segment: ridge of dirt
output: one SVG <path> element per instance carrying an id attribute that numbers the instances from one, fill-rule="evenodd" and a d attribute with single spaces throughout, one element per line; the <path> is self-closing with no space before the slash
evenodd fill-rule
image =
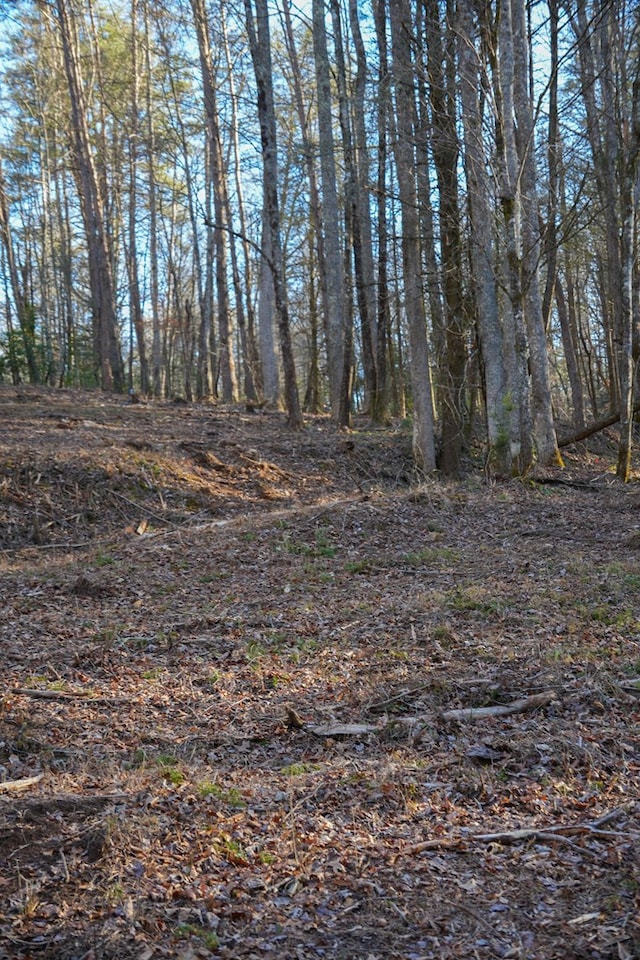
<path id="1" fill-rule="evenodd" d="M 324 419 L 310 419 L 302 435 L 293 436 L 278 413 L 164 404 L 137 405 L 87 392 L 0 388 L 0 637 L 5 681 L 0 697 L 0 958 L 90 960 L 229 958 L 493 958 L 627 960 L 640 955 L 640 737 L 640 490 L 613 482 L 603 438 L 596 453 L 571 452 L 568 469 L 527 482 L 490 483 L 477 474 L 460 483 L 419 482 L 412 472 L 407 429 L 335 431 Z M 504 706 L 529 699 L 532 708 L 507 716 L 466 713 L 454 720 L 450 711 Z"/>

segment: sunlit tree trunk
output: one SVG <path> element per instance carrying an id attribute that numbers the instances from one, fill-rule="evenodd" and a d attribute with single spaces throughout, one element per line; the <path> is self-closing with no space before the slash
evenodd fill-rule
<path id="1" fill-rule="evenodd" d="M 431 142 L 438 183 L 442 285 L 446 308 L 445 331 L 445 365 L 440 371 L 440 392 L 442 436 L 439 464 L 444 475 L 455 477 L 459 475 L 464 436 L 463 429 L 465 414 L 465 368 L 466 362 L 464 277 L 458 192 L 458 164 L 459 152 L 456 110 L 455 37 L 451 24 L 441 23 L 438 0 L 425 0 L 425 24 L 431 117 Z M 453 15 L 447 3 L 447 17 Z"/>
<path id="2" fill-rule="evenodd" d="M 277 137 L 274 103 L 268 4 L 266 0 L 255 0 L 255 18 L 251 0 L 245 0 L 246 21 L 257 88 L 262 151 L 264 204 L 270 243 L 270 262 L 285 384 L 285 399 L 290 427 L 299 429 L 304 425 L 300 406 L 290 328 L 281 237 L 278 180 Z"/>
<path id="3" fill-rule="evenodd" d="M 357 233 L 359 271 L 357 276 L 364 375 L 370 413 L 374 420 L 382 420 L 385 414 L 383 397 L 378 388 L 378 375 L 376 351 L 377 332 L 376 327 L 376 296 L 370 200 L 370 163 L 365 112 L 365 92 L 369 72 L 367 63 L 366 52 L 360 26 L 357 0 L 349 0 L 349 18 L 356 55 L 357 66 L 353 98 L 353 117 L 355 181 L 355 218 Z"/>
<path id="4" fill-rule="evenodd" d="M 318 108 L 319 148 L 321 175 L 325 262 L 319 265 L 320 271 L 324 270 L 326 278 L 328 315 L 324 317 L 327 345 L 328 376 L 332 417 L 340 423 L 345 351 L 345 280 L 340 238 L 340 215 L 336 179 L 330 69 L 327 43 L 324 0 L 312 0 L 313 38 Z"/>
<path id="5" fill-rule="evenodd" d="M 165 393 L 167 364 L 164 348 L 167 339 L 162 330 L 160 311 L 158 249 L 158 189 L 156 173 L 156 143 L 155 114 L 152 90 L 152 68 L 150 19 L 149 0 L 144 1 L 145 64 L 145 99 L 146 115 L 147 181 L 149 220 L 149 287 L 152 323 L 151 381 L 153 396 L 160 397 Z"/>
<path id="6" fill-rule="evenodd" d="M 228 218 L 229 208 L 226 183 L 225 165 L 223 157 L 219 117 L 208 20 L 204 0 L 190 0 L 197 36 L 210 154 L 211 169 L 213 182 L 214 212 L 215 223 L 211 225 L 214 235 L 216 266 L 216 281 L 219 345 L 219 366 L 223 400 L 231 402 L 237 398 L 237 387 L 233 352 L 227 269 L 228 232 L 231 227 Z"/>
<path id="7" fill-rule="evenodd" d="M 620 338 L 619 359 L 621 394 L 620 439 L 616 472 L 618 477 L 626 483 L 630 478 L 633 431 L 634 385 L 635 366 L 633 352 L 634 312 L 634 269 L 638 252 L 637 211 L 640 199 L 640 63 L 636 62 L 629 126 L 623 155 L 621 176 L 623 220 L 621 244 L 622 278 L 622 334 Z M 640 13 L 636 11 L 636 24 L 640 31 Z"/>
<path id="8" fill-rule="evenodd" d="M 2 167 L 0 162 L 0 235 L 7 266 L 7 272 L 26 360 L 30 383 L 39 383 L 39 373 L 36 361 L 32 326 L 34 317 L 33 308 L 29 303 L 20 278 L 20 272 L 15 256 L 9 211 L 9 206 Z M 19 367 L 16 358 L 15 333 L 10 319 L 8 325 L 10 332 L 8 348 L 11 369 L 14 382 L 20 382 Z M 10 306 L 7 300 L 7 310 L 10 318 Z"/>
<path id="9" fill-rule="evenodd" d="M 411 39 L 413 31 L 408 0 L 390 0 L 390 14 L 397 123 L 395 153 L 402 217 L 402 245 L 405 309 L 409 329 L 413 420 L 413 453 L 417 467 L 426 472 L 432 472 L 436 466 L 431 380 L 424 299 L 421 277 L 421 259 L 415 165 L 415 120 L 414 75 L 411 53 Z"/>
<path id="10" fill-rule="evenodd" d="M 497 41 L 498 52 L 492 49 L 492 65 L 496 106 L 495 124 L 497 149 L 496 154 L 497 185 L 503 221 L 503 240 L 502 265 L 504 272 L 504 284 L 507 295 L 503 308 L 504 353 L 509 411 L 509 424 L 508 435 L 513 473 L 523 474 L 530 468 L 534 459 L 528 366 L 527 341 L 525 328 L 521 246 L 521 219 L 519 181 L 519 163 L 515 138 L 513 92 L 515 67 L 512 32 L 510 0 L 502 0 L 497 35 L 491 37 L 492 42 Z"/>
<path id="11" fill-rule="evenodd" d="M 376 204 L 378 249 L 377 261 L 376 344 L 376 393 L 373 403 L 372 415 L 383 420 L 389 404 L 389 352 L 391 340 L 391 320 L 388 272 L 389 254 L 387 183 L 388 141 L 388 127 L 391 114 L 391 80 L 389 71 L 387 41 L 387 22 L 385 0 L 374 0 L 373 5 L 379 66 L 378 71 Z"/>
<path id="12" fill-rule="evenodd" d="M 261 365 L 265 400 L 276 406 L 280 406 L 280 381 L 278 360 L 275 342 L 275 302 L 273 272 L 273 263 L 271 251 L 270 231 L 265 210 L 262 219 L 262 232 L 258 303 L 258 323 L 260 343 Z"/>
<path id="13" fill-rule="evenodd" d="M 137 0 L 131 0 L 131 65 L 132 73 L 130 130 L 129 135 L 129 206 L 127 266 L 130 291 L 130 309 L 131 325 L 135 331 L 140 371 L 140 389 L 144 396 L 150 394 L 150 384 L 146 342 L 141 300 L 137 235 L 139 211 L 138 206 L 138 155 L 140 147 L 139 90 L 140 81 L 138 5 Z M 133 390 L 132 360 L 130 356 L 129 385 Z"/>
<path id="14" fill-rule="evenodd" d="M 240 160 L 241 152 L 239 138 L 240 123 L 238 115 L 238 99 L 232 61 L 230 53 L 224 1 L 220 6 L 220 15 L 222 38 L 225 54 L 231 113 L 231 134 L 234 162 L 236 202 L 240 226 L 240 238 L 235 231 L 230 232 L 229 242 L 237 321 L 241 342 L 244 390 L 246 398 L 251 402 L 262 399 L 262 380 L 259 354 L 257 346 L 251 284 L 251 263 L 244 211 L 244 191 L 240 173 Z M 228 187 L 225 193 L 228 223 L 232 224 L 232 214 Z M 240 241 L 243 257 L 242 270 L 240 265 L 237 250 L 237 240 Z"/>
<path id="15" fill-rule="evenodd" d="M 458 54 L 460 77 L 460 91 L 465 152 L 464 163 L 467 184 L 470 230 L 469 236 L 472 280 L 472 295 L 474 299 L 478 337 L 481 352 L 488 444 L 488 464 L 490 469 L 507 476 L 511 473 L 512 459 L 506 396 L 507 392 L 502 329 L 498 309 L 494 256 L 493 222 L 482 121 L 482 68 L 476 46 L 472 0 L 458 0 Z"/>
<path id="16" fill-rule="evenodd" d="M 519 162 L 519 177 L 521 193 L 520 205 L 522 240 L 522 260 L 526 327 L 528 336 L 533 424 L 538 460 L 544 465 L 562 465 L 556 437 L 552 406 L 548 348 L 542 306 L 539 270 L 541 251 L 540 224 L 537 184 L 538 177 L 535 150 L 535 127 L 529 80 L 531 68 L 527 35 L 526 0 L 511 0 L 513 57 L 518 67 L 514 72 L 514 110 L 515 136 Z"/>
<path id="17" fill-rule="evenodd" d="M 62 46 L 71 107 L 73 143 L 76 163 L 76 173 L 88 252 L 92 307 L 95 329 L 94 343 L 102 388 L 106 390 L 123 390 L 125 382 L 115 309 L 114 289 L 108 240 L 100 189 L 93 157 L 87 122 L 87 114 L 82 77 L 80 72 L 75 14 L 68 0 L 56 0 L 55 8 Z"/>

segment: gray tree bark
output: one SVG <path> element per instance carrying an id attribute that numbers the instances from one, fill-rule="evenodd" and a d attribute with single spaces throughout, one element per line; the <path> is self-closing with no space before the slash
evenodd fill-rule
<path id="1" fill-rule="evenodd" d="M 263 169 L 264 204 L 270 243 L 270 261 L 272 275 L 275 306 L 279 335 L 285 385 L 285 399 L 290 427 L 296 429 L 303 427 L 291 337 L 281 236 L 278 184 L 278 166 L 276 124 L 273 94 L 273 81 L 268 7 L 267 0 L 255 0 L 255 20 L 251 0 L 245 0 L 246 21 L 258 95 L 258 111 L 260 123 Z"/>
<path id="2" fill-rule="evenodd" d="M 397 130 L 395 152 L 402 217 L 402 245 L 404 288 L 404 304 L 409 329 L 413 419 L 413 452 L 416 465 L 425 472 L 432 472 L 436 467 L 432 391 L 422 274 L 415 164 L 415 138 L 416 132 L 414 74 L 411 52 L 411 41 L 413 31 L 408 0 L 390 0 L 390 13 Z"/>
<path id="3" fill-rule="evenodd" d="M 340 418 L 345 356 L 345 288 L 344 265 L 340 233 L 340 214 L 336 178 L 331 89 L 331 78 L 327 43 L 324 0 L 312 0 L 313 42 L 316 78 L 323 221 L 325 262 L 318 265 L 320 270 L 325 272 L 326 281 L 328 314 L 324 319 L 327 345 L 328 376 L 332 417 L 339 423 Z"/>
<path id="4" fill-rule="evenodd" d="M 94 162 L 87 121 L 87 112 L 78 51 L 77 29 L 74 10 L 68 0 L 56 0 L 55 11 L 59 28 L 70 100 L 77 183 L 87 246 L 94 332 L 94 346 L 102 389 L 122 391 L 125 385 L 124 369 L 120 349 L 111 261 L 99 183 Z"/>

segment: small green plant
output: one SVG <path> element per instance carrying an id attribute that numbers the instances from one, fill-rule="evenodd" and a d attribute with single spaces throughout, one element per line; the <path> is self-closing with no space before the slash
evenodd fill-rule
<path id="1" fill-rule="evenodd" d="M 320 770 L 321 768 L 318 764 L 302 762 L 294 763 L 282 767 L 280 772 L 284 775 L 293 777 Z"/>
<path id="2" fill-rule="evenodd" d="M 177 766 L 178 761 L 173 755 L 160 755 L 157 760 L 162 775 L 165 780 L 175 786 L 181 785 L 185 781 L 185 776 L 182 770 Z"/>
<path id="3" fill-rule="evenodd" d="M 142 672 L 142 678 L 146 680 L 153 680 L 158 679 L 162 672 L 162 670 L 160 667 L 156 667 Z"/>
<path id="4" fill-rule="evenodd" d="M 208 950 L 213 951 L 218 949 L 219 945 L 219 939 L 215 932 L 208 929 L 197 924 L 184 923 L 178 925 L 175 930 L 175 934 L 178 939 L 187 939 L 194 937 L 201 941 Z"/>
<path id="5" fill-rule="evenodd" d="M 452 643 L 455 639 L 454 633 L 450 627 L 446 625 L 439 625 L 433 628 L 432 634 L 433 640 L 441 645 L 445 648 Z"/>
<path id="6" fill-rule="evenodd" d="M 198 795 L 203 799 L 209 797 L 213 797 L 223 803 L 235 809 L 240 809 L 245 808 L 246 804 L 239 789 L 235 787 L 225 788 L 218 784 L 208 781 L 204 781 L 198 785 Z"/>
<path id="7" fill-rule="evenodd" d="M 98 552 L 95 558 L 94 562 L 97 567 L 102 567 L 115 564 L 116 562 L 115 558 L 109 554 Z"/>
<path id="8" fill-rule="evenodd" d="M 260 642 L 253 641 L 248 644 L 246 655 L 248 662 L 253 666 L 257 665 L 261 659 L 265 658 L 266 652 L 265 647 Z"/>
<path id="9" fill-rule="evenodd" d="M 125 900 L 125 891 L 121 883 L 116 881 L 107 888 L 106 894 L 106 898 L 108 902 L 115 905 L 120 904 Z"/>
<path id="10" fill-rule="evenodd" d="M 316 531 L 315 541 L 316 539 L 316 554 L 323 557 L 332 558 L 337 554 L 337 549 L 330 541 L 326 530 L 320 529 Z"/>
<path id="11" fill-rule="evenodd" d="M 238 864 L 247 864 L 250 860 L 249 855 L 239 842 L 231 837 L 227 836 L 223 836 L 216 841 L 215 845 L 220 853 L 228 862 Z"/>
<path id="12" fill-rule="evenodd" d="M 367 559 L 345 562 L 345 572 L 351 574 L 360 574 L 369 572 L 372 567 L 371 561 Z"/>

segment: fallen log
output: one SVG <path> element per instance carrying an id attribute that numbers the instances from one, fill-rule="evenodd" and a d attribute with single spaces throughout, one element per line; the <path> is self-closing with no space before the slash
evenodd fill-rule
<path id="1" fill-rule="evenodd" d="M 600 420 L 566 437 L 558 439 L 558 446 L 562 448 L 581 441 L 617 423 L 620 419 L 620 412 Z M 634 417 L 640 411 L 640 402 L 634 405 L 633 412 Z"/>

